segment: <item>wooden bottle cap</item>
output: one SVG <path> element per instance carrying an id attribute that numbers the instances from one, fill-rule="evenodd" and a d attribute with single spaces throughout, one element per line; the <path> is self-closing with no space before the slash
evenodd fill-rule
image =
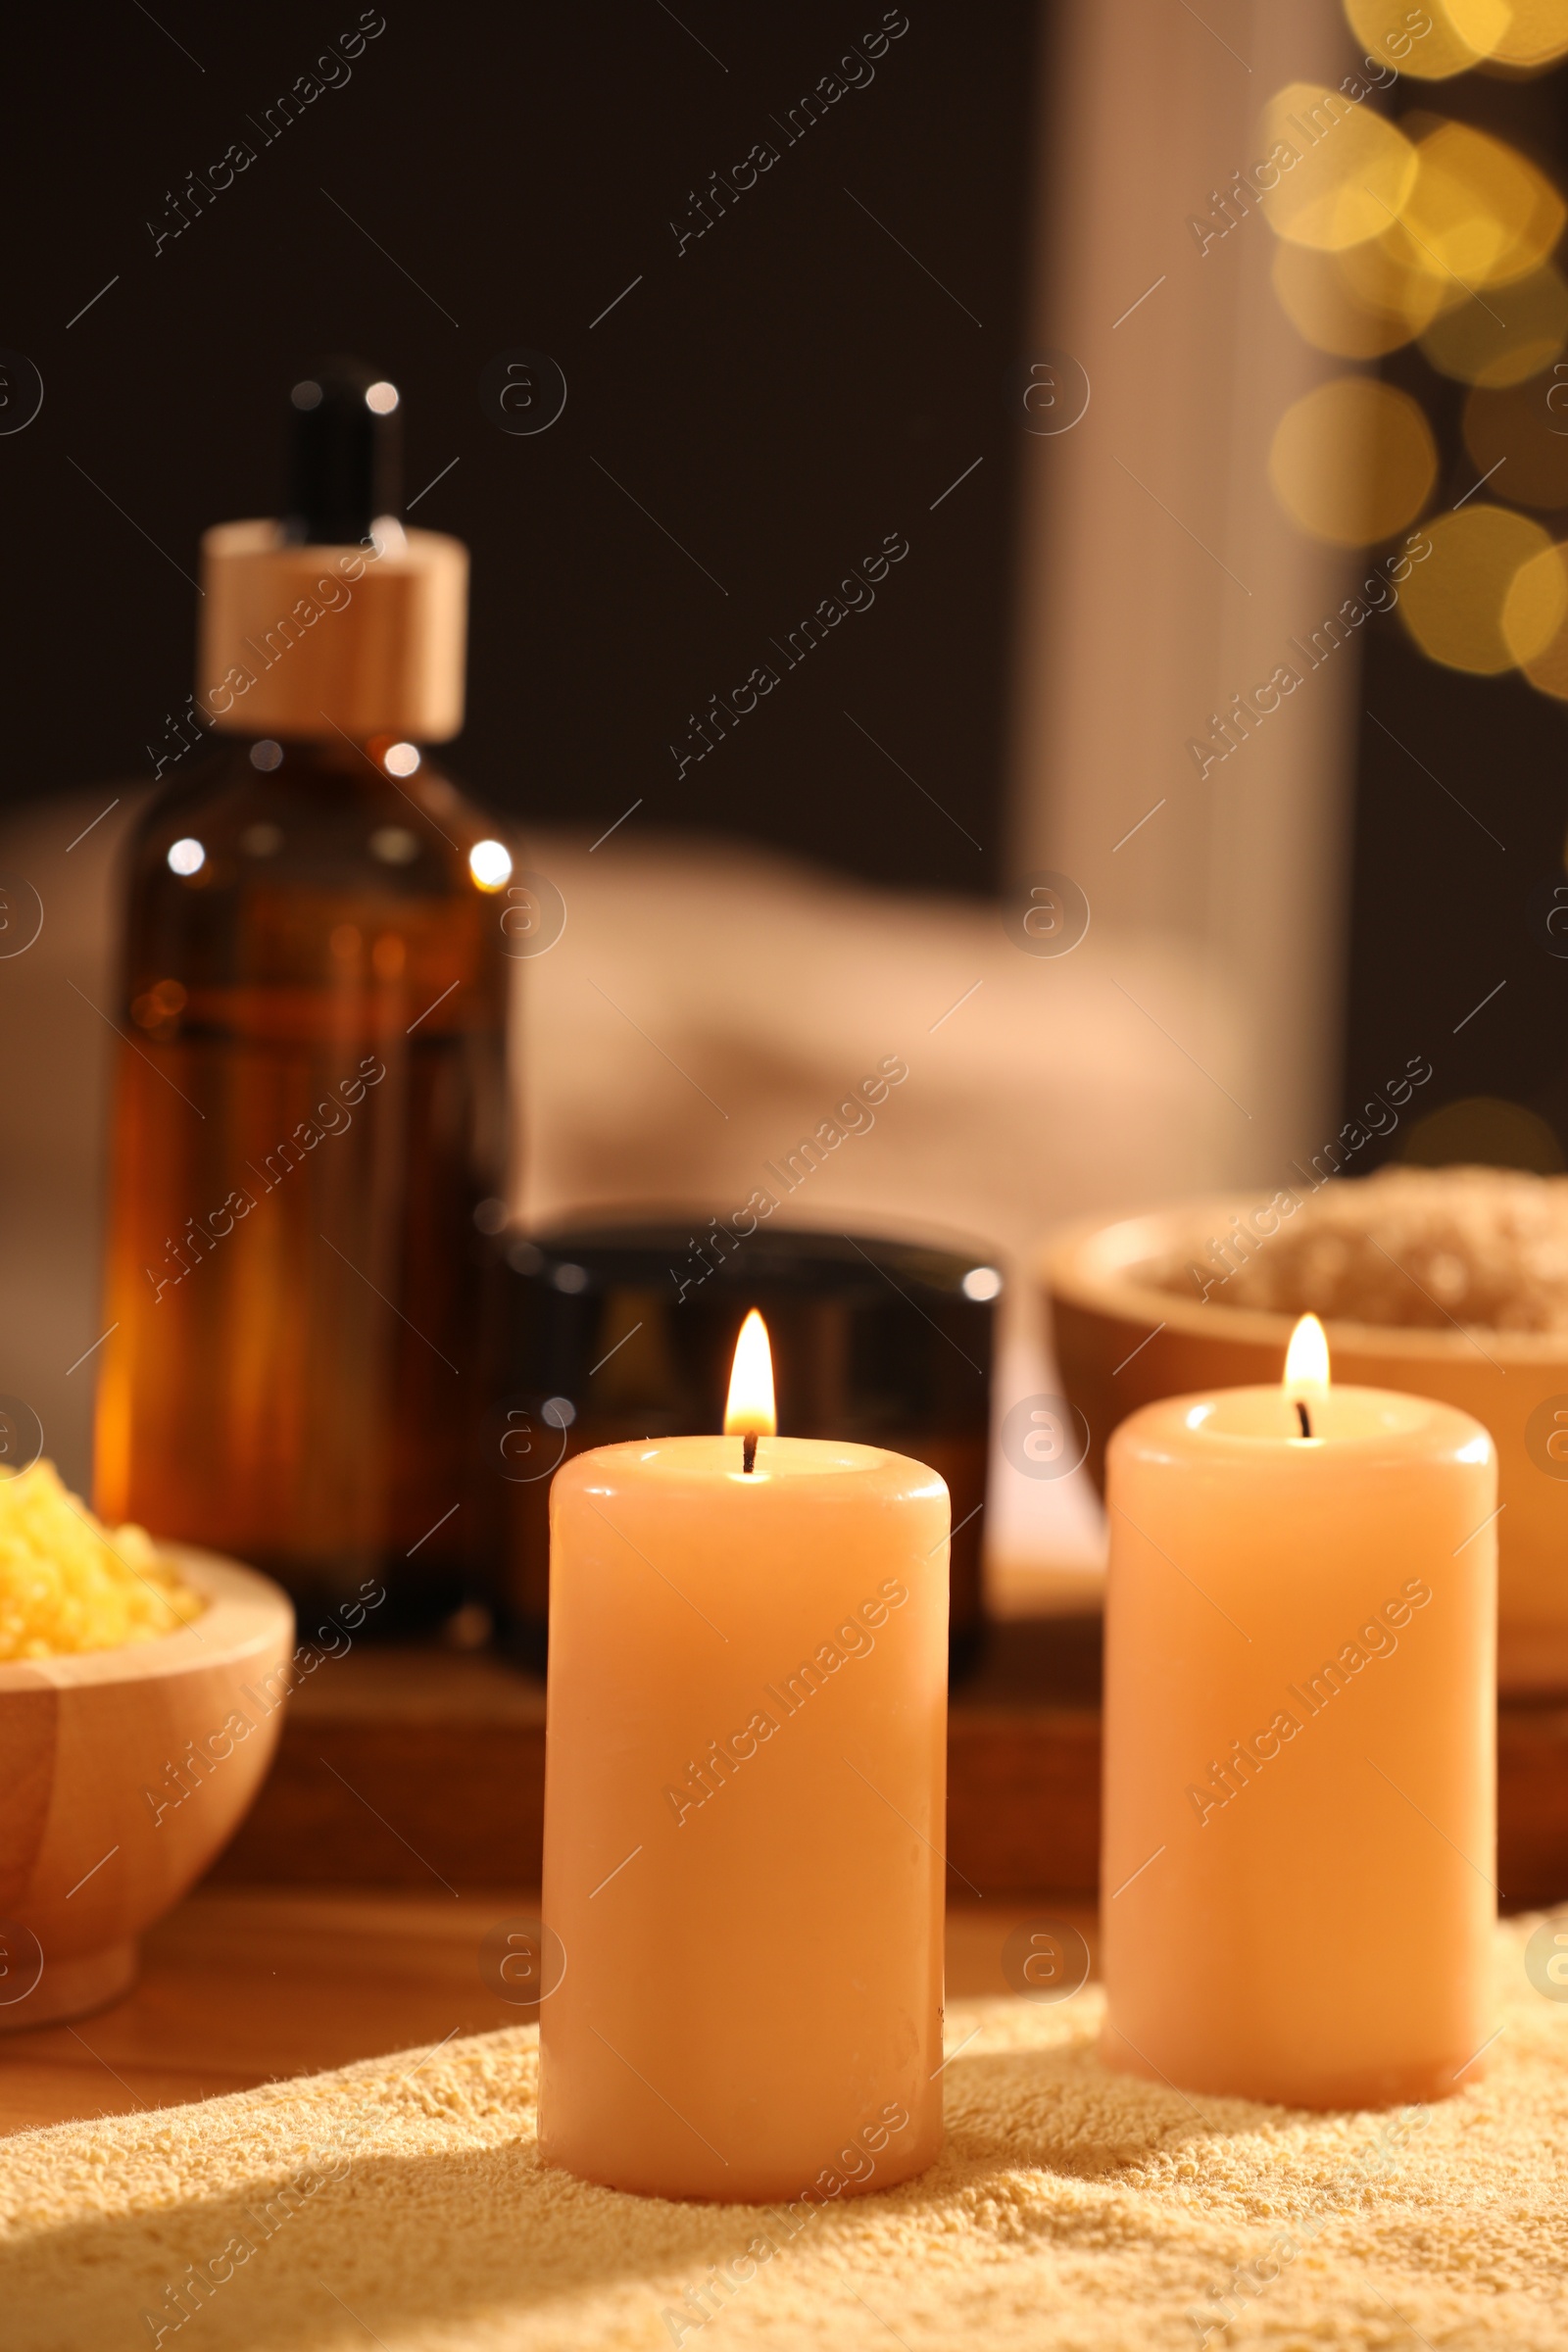
<path id="1" fill-rule="evenodd" d="M 213 526 L 203 536 L 197 700 L 219 730 L 319 740 L 340 731 L 360 741 L 379 733 L 434 743 L 452 738 L 463 725 L 468 555 L 456 538 L 382 521 L 360 545 L 330 546 L 290 541 L 274 519 L 252 519 Z"/>

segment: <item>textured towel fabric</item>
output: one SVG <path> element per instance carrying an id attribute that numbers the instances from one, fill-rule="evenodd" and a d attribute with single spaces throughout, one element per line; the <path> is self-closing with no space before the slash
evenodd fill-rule
<path id="1" fill-rule="evenodd" d="M 909 2352 L 1045 2345 L 1070 2352 L 1210 2345 L 1567 2347 L 1568 2006 L 1542 1997 L 1524 1974 L 1525 1922 L 1498 1933 L 1499 2034 L 1483 2081 L 1437 2107 L 1324 2117 L 1181 2093 L 1104 2073 L 1092 2053 L 1101 1996 L 1092 1987 L 1059 2007 L 1008 2000 L 956 2003 L 949 2019 L 946 2153 L 927 2175 L 890 2192 L 783 2212 L 651 2202 L 588 2186 L 541 2165 L 534 2138 L 537 2030 L 526 2027 L 191 2106 L 19 2135 L 0 2144 L 0 2338 L 16 2352 L 103 2352 L 159 2342 L 181 2352 L 383 2345 L 390 2352 L 526 2347 L 870 2347 L 900 2339 Z M 1325 1920 L 1324 1966 L 1333 1968 L 1333 1921 Z"/>

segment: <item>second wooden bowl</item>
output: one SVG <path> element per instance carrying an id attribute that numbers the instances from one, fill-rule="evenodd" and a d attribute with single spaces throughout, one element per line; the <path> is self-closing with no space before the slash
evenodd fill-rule
<path id="1" fill-rule="evenodd" d="M 1154 1282 L 1152 1270 L 1188 1256 L 1201 1262 L 1208 1237 L 1228 1235 L 1233 1212 L 1246 1216 L 1264 1205 L 1256 1195 L 1186 1201 L 1111 1223 L 1086 1218 L 1064 1229 L 1047 1246 L 1041 1269 L 1066 1396 L 1089 1422 L 1089 1466 L 1102 1491 L 1105 1441 L 1117 1423 L 1141 1405 L 1163 1396 L 1280 1381 L 1295 1315 L 1205 1302 Z M 1332 1322 L 1327 1325 L 1335 1380 L 1425 1396 L 1459 1407 L 1486 1426 L 1497 1446 L 1499 1472 L 1499 1682 L 1511 1690 L 1568 1690 L 1568 1443 L 1547 1450 L 1555 1406 L 1563 1411 L 1559 1430 L 1568 1436 L 1568 1345 L 1561 1336 Z"/>

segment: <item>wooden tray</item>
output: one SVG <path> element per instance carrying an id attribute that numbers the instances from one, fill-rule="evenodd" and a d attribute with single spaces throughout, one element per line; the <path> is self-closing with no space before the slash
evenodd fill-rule
<path id="1" fill-rule="evenodd" d="M 463 1654 L 437 1648 L 360 1648 L 317 1667 L 292 1699 L 272 1776 L 216 1874 L 226 1881 L 416 1886 L 537 1884 L 541 1866 L 545 1699 L 543 1681 L 488 1653 Z M 992 1627 L 985 1661 L 954 1697 L 950 1729 L 948 1851 L 952 1893 L 1093 1895 L 1099 1879 L 1100 1618 L 1079 1616 L 1007 1622 Z M 1568 1898 L 1568 1698 L 1506 1703 L 1499 1713 L 1499 1880 L 1507 1909 Z"/>

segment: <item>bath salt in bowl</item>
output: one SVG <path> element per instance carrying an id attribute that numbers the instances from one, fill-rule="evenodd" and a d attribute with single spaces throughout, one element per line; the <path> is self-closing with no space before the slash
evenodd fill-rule
<path id="1" fill-rule="evenodd" d="M 134 1978 L 139 1934 L 181 1896 L 233 1834 L 266 1775 L 280 1730 L 293 1638 L 293 1606 L 275 1584 L 244 1567 L 178 1544 L 156 1544 L 139 1529 L 106 1530 L 43 1461 L 0 1484 L 0 2032 L 74 2016 L 116 1997 Z"/>
<path id="2" fill-rule="evenodd" d="M 1278 1380 L 1297 1317 L 1311 1310 L 1327 1325 L 1335 1379 L 1431 1396 L 1469 1412 L 1491 1431 L 1499 1454 L 1499 1682 L 1509 1690 L 1568 1690 L 1568 1180 L 1488 1168 L 1396 1169 L 1308 1189 L 1197 1200 L 1115 1221 L 1083 1220 L 1055 1235 L 1041 1265 L 1065 1393 L 1090 1424 L 1090 1467 L 1102 1485 L 1104 1443 L 1117 1423 L 1140 1405 L 1165 1396 Z"/>
<path id="3" fill-rule="evenodd" d="M 1154 1280 L 1177 1295 L 1237 1305 L 1399 1328 L 1551 1334 L 1568 1343 L 1568 1180 L 1478 1166 L 1438 1169 L 1391 1168 L 1363 1180 L 1328 1183 L 1275 1222 L 1273 1233 L 1234 1234 L 1201 1265 L 1173 1258 L 1151 1269 Z M 1275 1196 L 1283 1210 L 1292 1196 Z"/>
<path id="4" fill-rule="evenodd" d="M 64 1486 L 51 1462 L 41 1459 L 24 1471 L 0 1470 L 0 1661 L 114 1648 L 158 1638 L 199 1618 L 206 1603 L 172 1570 L 142 1528 L 127 1525 L 109 1532 Z"/>

